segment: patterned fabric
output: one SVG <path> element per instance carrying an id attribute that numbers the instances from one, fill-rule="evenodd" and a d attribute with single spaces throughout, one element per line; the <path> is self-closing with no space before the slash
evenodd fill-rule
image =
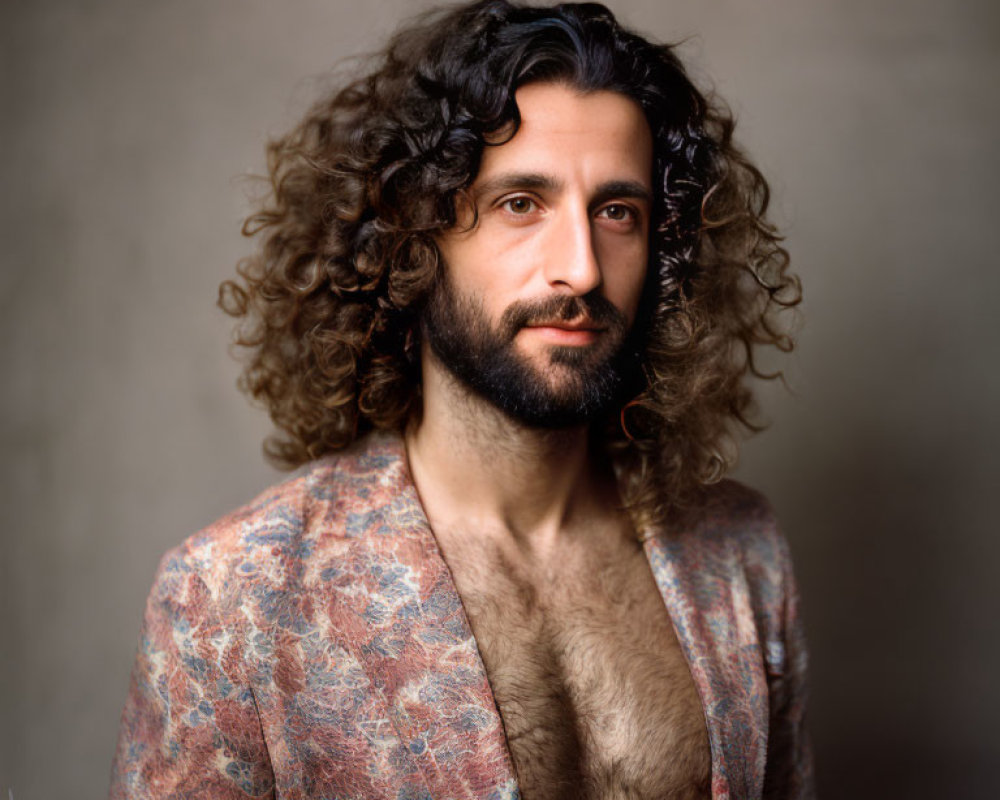
<path id="1" fill-rule="evenodd" d="M 372 435 L 346 453 L 316 462 L 305 475 L 282 484 L 182 544 L 162 559 L 148 602 L 113 768 L 111 798 L 336 798 L 340 800 L 511 800 L 519 794 L 499 712 L 457 590 L 428 525 L 407 468 L 403 442 L 397 435 Z M 701 696 L 711 741 L 713 798 L 811 797 L 811 763 L 803 726 L 805 654 L 788 551 L 761 497 L 730 481 L 720 485 L 697 522 L 683 532 L 656 531 L 645 542 L 647 556 Z"/>

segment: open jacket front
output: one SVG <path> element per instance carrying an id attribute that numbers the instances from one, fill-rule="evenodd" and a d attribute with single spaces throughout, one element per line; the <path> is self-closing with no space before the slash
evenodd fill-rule
<path id="1" fill-rule="evenodd" d="M 393 435 L 370 435 L 347 452 L 315 463 L 305 475 L 278 486 L 164 556 L 149 598 L 113 769 L 111 798 L 318 798 L 400 800 L 513 799 L 519 794 L 500 714 L 458 593 L 430 529 L 408 471 L 402 439 Z M 712 798 L 812 797 L 811 762 L 803 725 L 805 654 L 788 551 L 761 496 L 733 482 L 723 482 L 692 526 L 682 531 L 654 531 L 644 548 L 701 698 L 711 744 Z"/>

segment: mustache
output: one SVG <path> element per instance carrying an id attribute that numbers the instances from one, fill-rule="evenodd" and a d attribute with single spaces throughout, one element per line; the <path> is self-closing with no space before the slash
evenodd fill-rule
<path id="1" fill-rule="evenodd" d="M 526 326 L 553 321 L 567 321 L 582 318 L 614 331 L 623 331 L 627 325 L 625 315 L 601 294 L 591 293 L 583 296 L 556 295 L 535 300 L 524 300 L 513 303 L 502 313 L 499 323 L 501 333 L 507 338 L 512 340 L 520 329 Z"/>

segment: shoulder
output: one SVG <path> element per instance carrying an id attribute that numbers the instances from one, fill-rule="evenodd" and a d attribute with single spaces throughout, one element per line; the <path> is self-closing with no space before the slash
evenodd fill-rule
<path id="1" fill-rule="evenodd" d="M 745 597 L 758 615 L 781 615 L 791 579 L 791 560 L 788 544 L 777 523 L 771 505 L 761 493 L 734 480 L 723 480 L 704 489 L 698 500 L 658 532 L 657 538 L 663 547 L 684 569 L 695 584 L 704 585 L 706 593 L 732 596 L 736 593 Z"/>
<path id="2" fill-rule="evenodd" d="M 777 523 L 771 505 L 761 493 L 734 480 L 724 480 L 707 488 L 700 503 L 688 512 L 685 524 L 674 529 L 671 538 L 682 553 L 688 570 L 700 573 L 694 582 L 714 587 L 717 596 L 725 596 L 737 607 L 748 610 L 755 622 L 759 639 L 764 645 L 765 662 L 770 675 L 780 675 L 787 669 L 785 643 L 789 628 L 796 625 L 797 595 L 789 546 Z"/>
<path id="3" fill-rule="evenodd" d="M 692 542 L 704 547 L 714 547 L 737 553 L 745 566 L 770 567 L 783 570 L 789 557 L 788 545 L 781 531 L 770 503 L 760 492 L 737 481 L 727 479 L 706 487 L 698 503 L 685 513 L 678 528 Z"/>
<path id="4" fill-rule="evenodd" d="M 391 495 L 402 461 L 402 442 L 390 435 L 369 435 L 345 450 L 306 465 L 299 474 L 263 491 L 254 499 L 181 542 L 162 556 L 153 589 L 153 597 L 190 593 L 192 585 L 224 606 L 234 594 L 243 594 L 248 586 L 278 588 L 293 578 L 298 566 L 314 550 L 316 534 L 348 535 L 352 518 Z"/>

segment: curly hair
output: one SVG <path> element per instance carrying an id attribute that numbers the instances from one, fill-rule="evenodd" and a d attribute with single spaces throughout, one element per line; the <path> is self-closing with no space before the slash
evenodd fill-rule
<path id="1" fill-rule="evenodd" d="M 661 517 L 690 499 L 700 486 L 718 479 L 735 460 L 738 430 L 757 430 L 749 375 L 764 377 L 753 358 L 757 347 L 768 344 L 786 352 L 794 346 L 776 313 L 799 303 L 802 293 L 776 229 L 766 218 L 770 190 L 760 172 L 732 142 L 734 122 L 725 106 L 697 91 L 670 45 L 657 45 L 621 27 L 607 8 L 595 3 L 530 8 L 503 0 L 485 1 L 429 12 L 396 34 L 366 73 L 319 101 L 293 130 L 268 145 L 270 191 L 262 206 L 244 222 L 244 235 L 262 237 L 260 250 L 238 266 L 239 280 L 222 283 L 218 304 L 240 322 L 234 341 L 249 350 L 240 388 L 267 407 L 278 431 L 264 446 L 271 462 L 289 468 L 344 447 L 370 429 L 401 429 L 419 400 L 420 382 L 416 347 L 421 311 L 437 278 L 441 261 L 435 237 L 456 225 L 456 202 L 475 179 L 484 147 L 518 130 L 517 88 L 533 81 L 561 82 L 582 91 L 611 90 L 633 99 L 644 112 L 654 139 L 654 200 L 648 277 L 640 323 L 646 332 L 637 369 L 623 401 L 595 429 L 625 475 L 626 502 L 648 519 Z"/>

